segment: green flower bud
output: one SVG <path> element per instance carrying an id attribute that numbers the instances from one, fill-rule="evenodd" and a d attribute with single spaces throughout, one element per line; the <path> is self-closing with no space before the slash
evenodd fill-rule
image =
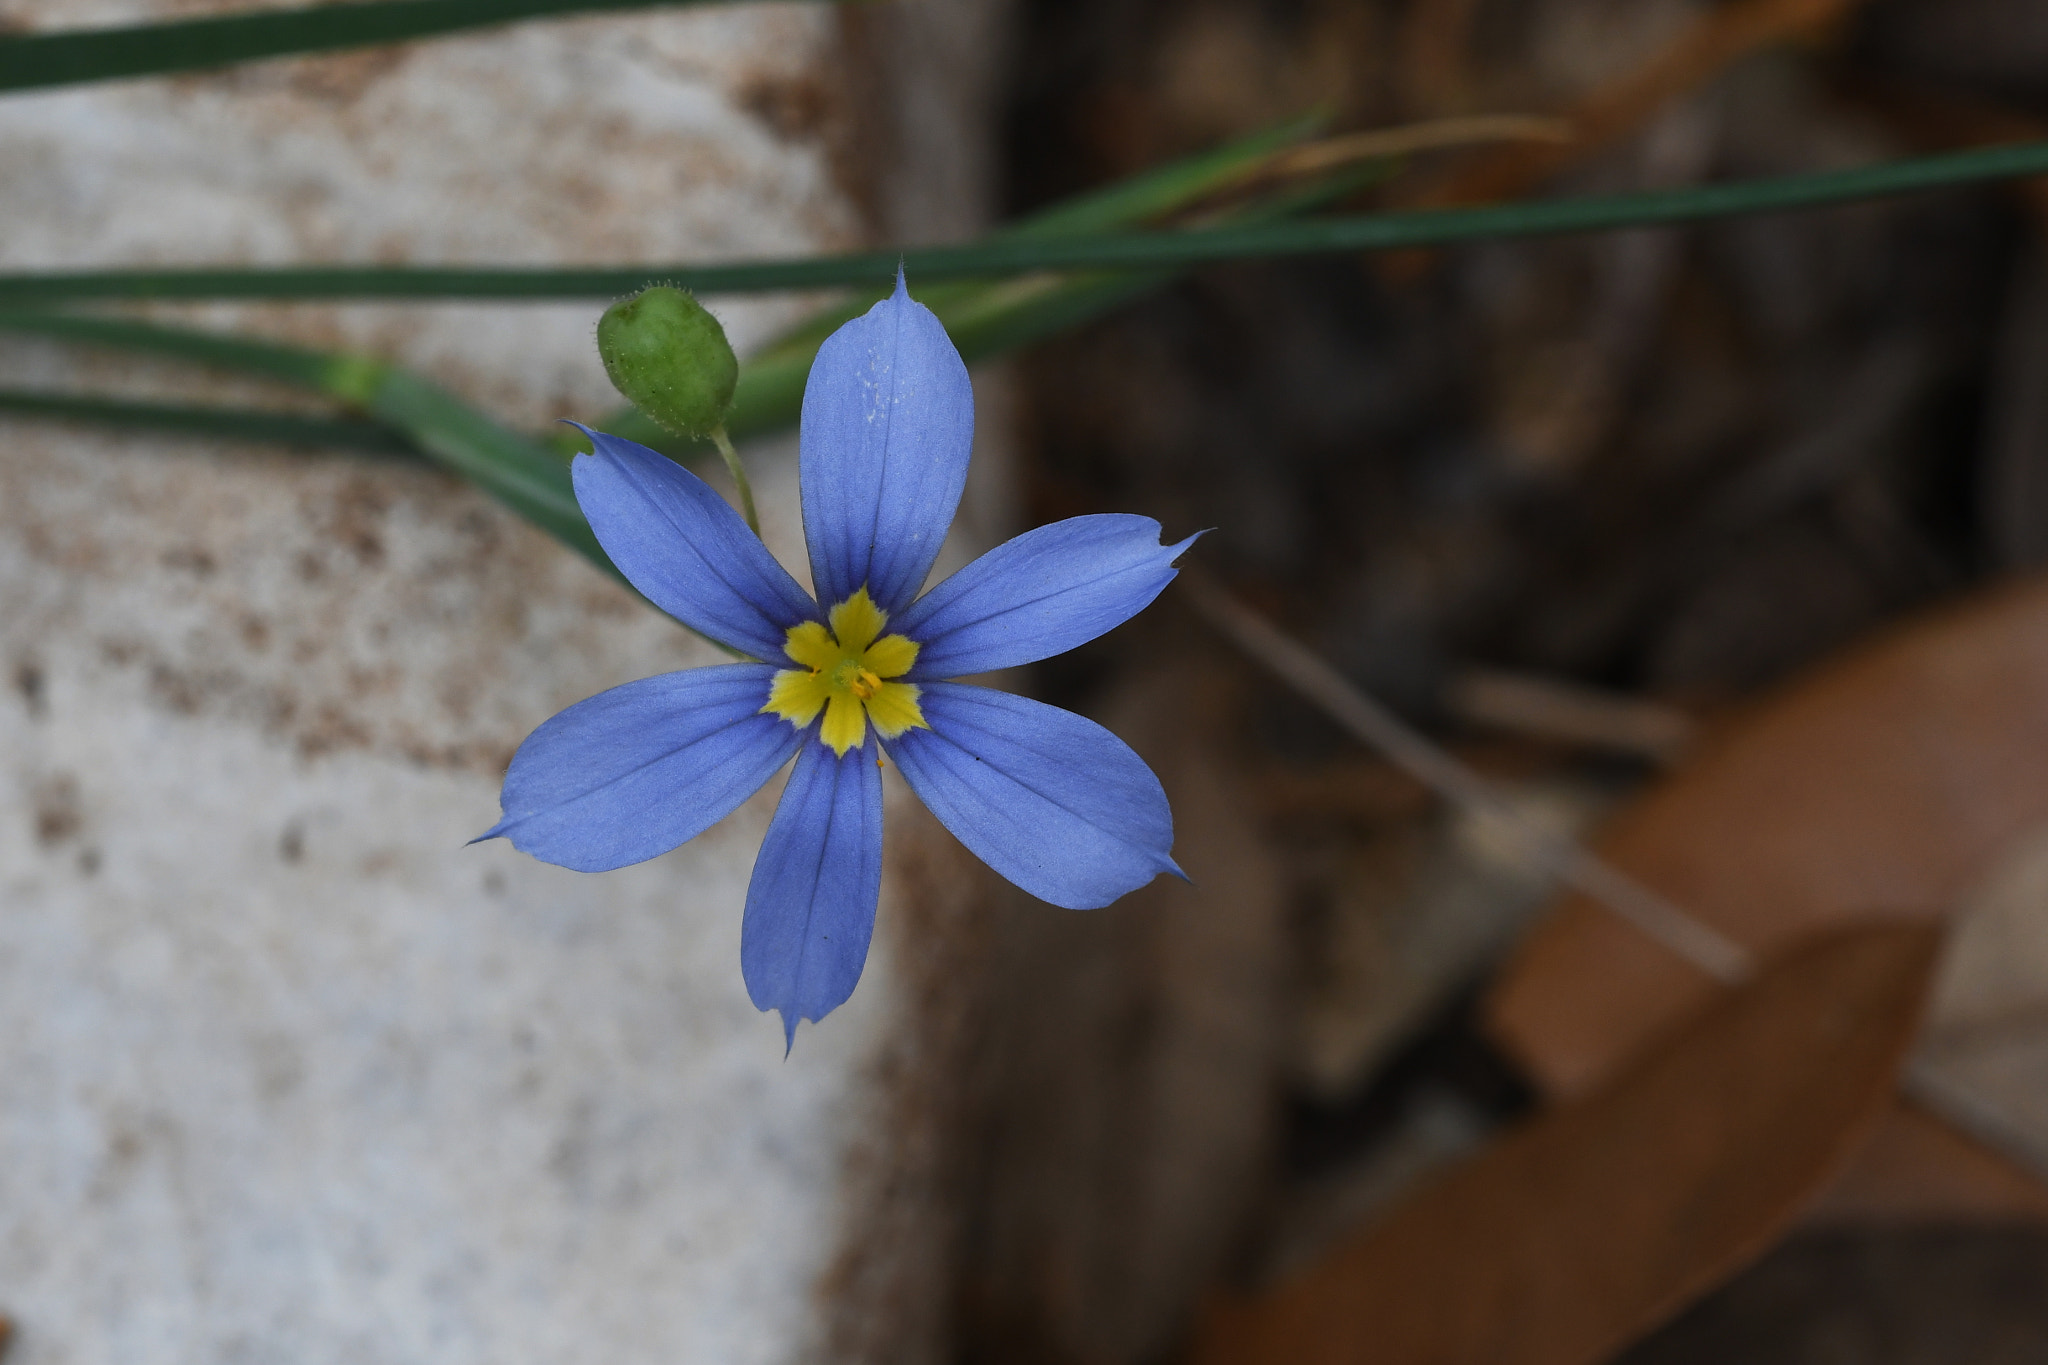
<path id="1" fill-rule="evenodd" d="M 705 437 L 722 426 L 737 383 L 738 363 L 720 323 L 687 292 L 668 286 L 655 286 L 609 307 L 597 327 L 598 350 L 609 376 L 620 393 L 651 418 L 676 434 L 693 438 Z"/>

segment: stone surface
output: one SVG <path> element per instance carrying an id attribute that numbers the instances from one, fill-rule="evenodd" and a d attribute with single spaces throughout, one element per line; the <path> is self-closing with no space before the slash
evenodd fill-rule
<path id="1" fill-rule="evenodd" d="M 467 839 L 495 819 L 498 774 L 518 739 L 559 707 L 614 683 L 719 657 L 475 493 L 429 470 L 8 422 L 0 482 L 0 1243 L 0 1308 L 19 1328 L 9 1365 L 120 1361 L 928 1360 L 942 1351 L 961 1059 L 979 954 L 971 910 L 987 883 L 891 779 L 889 866 L 876 951 L 856 998 L 783 1058 L 778 1023 L 750 1006 L 738 970 L 739 909 L 774 787 L 684 850 L 614 875 L 579 877 Z M 766 5 L 528 25 L 406 49 L 266 64 L 230 73 L 9 98 L 0 116 L 0 195 L 9 205 L 6 268 L 160 261 L 660 259 L 840 248 L 864 233 L 856 163 L 834 159 L 845 53 L 830 9 Z M 602 412 L 614 403 L 588 340 L 596 306 L 402 308 L 379 306 L 185 309 L 201 319 L 400 357 L 516 423 Z M 119 380 L 131 393 L 257 394 L 258 388 L 8 342 L 10 384 Z M 0 26 L 56 26 L 230 6 L 0 2 Z M 771 543 L 798 565 L 792 451 L 754 451 Z M 956 46 L 934 99 L 956 98 L 987 29 L 937 19 L 931 44 Z M 718 302 L 742 352 L 801 304 Z M 979 156 L 973 108 L 942 129 L 956 168 Z M 976 494 L 987 525 L 1001 522 L 999 477 Z M 914 71 L 871 85 L 925 90 Z"/>

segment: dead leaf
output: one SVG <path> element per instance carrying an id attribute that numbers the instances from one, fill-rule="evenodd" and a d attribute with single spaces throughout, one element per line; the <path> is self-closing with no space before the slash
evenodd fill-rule
<path id="1" fill-rule="evenodd" d="M 1909 1099 L 1893 1103 L 1843 1173 L 1821 1194 L 1807 1217 L 1810 1225 L 1829 1226 L 1968 1221 L 1981 1222 L 2048 1221 L 2048 1189 L 2001 1154 L 1967 1136 Z"/>
<path id="2" fill-rule="evenodd" d="M 1873 912 L 1933 914 L 1954 905 L 2019 838 L 2048 822 L 2048 581 L 2033 578 L 1895 630 L 1804 677 L 1708 740 L 1699 759 L 1621 816 L 1597 845 L 1602 857 L 1729 936 L 1760 952 Z M 1714 995 L 1710 979 L 1583 898 L 1571 895 L 1523 947 L 1488 1002 L 1489 1028 L 1548 1094 L 1567 1095 L 1586 1091 Z"/>
<path id="3" fill-rule="evenodd" d="M 1505 1139 L 1301 1278 L 1266 1296 L 1219 1301 L 1201 1328 L 1192 1357 L 1201 1365 L 1594 1365 L 1728 1275 L 1770 1244 L 1849 1153 L 1886 1105 L 1930 979 L 1939 937 L 1929 926 L 1891 923 L 1836 932 L 1798 951 L 1725 999 L 1604 1092 L 1555 1111 Z"/>

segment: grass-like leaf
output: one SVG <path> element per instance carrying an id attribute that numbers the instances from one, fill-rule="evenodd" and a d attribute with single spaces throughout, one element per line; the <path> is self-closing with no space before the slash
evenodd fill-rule
<path id="1" fill-rule="evenodd" d="M 383 423 L 359 419 L 324 417 L 218 406 L 148 403 L 86 395 L 0 388 L 0 413 L 229 440 L 307 447 L 402 458 L 418 458 L 418 449 L 400 433 Z"/>
<path id="2" fill-rule="evenodd" d="M 237 372 L 281 380 L 323 394 L 401 432 L 423 454 L 464 477 L 607 570 L 616 574 L 575 501 L 568 468 L 559 454 L 538 441 L 506 429 L 447 392 L 406 371 L 375 358 L 125 320 L 23 312 L 0 312 L 0 330 L 40 335 L 80 344 L 166 355 Z"/>
<path id="3" fill-rule="evenodd" d="M 0 92 L 212 68 L 263 59 L 411 40 L 527 19 L 579 13 L 718 3 L 722 0 L 350 0 L 289 10 L 236 14 L 132 26 L 50 32 L 0 38 Z"/>
<path id="4" fill-rule="evenodd" d="M 936 313 L 969 363 L 1032 342 L 1093 317 L 1166 282 L 1172 271 L 1061 273 L 1042 272 L 1004 281 L 917 282 L 916 297 Z M 1067 199 L 996 232 L 997 239 L 1037 239 L 1092 232 L 1158 221 L 1228 190 L 1321 127 L 1323 118 L 1312 115 L 1255 133 L 1219 148 L 1171 162 L 1105 188 Z M 727 426 L 734 440 L 770 433 L 795 425 L 806 379 L 819 346 L 838 327 L 863 313 L 889 291 L 886 285 L 858 291 L 823 308 L 749 356 L 743 364 Z M 629 406 L 612 413 L 599 424 L 602 429 L 681 458 L 701 457 L 713 447 L 677 437 Z M 1283 214 L 1326 201 L 1336 179 L 1326 175 L 1311 183 L 1319 197 L 1304 201 L 1297 191 L 1265 197 L 1268 214 Z M 566 451 L 588 450 L 588 440 L 571 428 L 556 442 Z M 1350 189 L 1365 177 L 1351 172 L 1341 186 Z M 1384 174 L 1374 166 L 1364 176 Z"/>
<path id="5" fill-rule="evenodd" d="M 1618 229 L 1798 209 L 1919 192 L 1943 187 L 2048 173 L 2048 142 L 2030 142 L 1889 162 L 1851 169 L 1638 193 L 1167 231 L 1129 231 L 1080 235 L 1000 235 L 972 244 L 714 265 L 667 264 L 565 269 L 482 267 L 322 267 L 166 269 L 0 274 L 0 305 L 13 306 L 95 298 L 608 298 L 622 296 L 653 282 L 668 282 L 705 294 L 887 285 L 900 262 L 927 286 L 941 281 L 1011 276 L 1046 270 L 1175 268 L 1228 260 L 1385 250 L 1494 239 Z"/>

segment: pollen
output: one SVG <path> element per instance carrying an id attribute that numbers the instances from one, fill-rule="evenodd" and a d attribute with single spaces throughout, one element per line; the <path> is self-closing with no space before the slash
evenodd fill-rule
<path id="1" fill-rule="evenodd" d="M 920 646 L 905 636 L 882 634 L 888 618 L 863 587 L 828 612 L 829 626 L 813 621 L 788 628 L 785 652 L 798 667 L 775 673 L 763 713 L 776 715 L 802 730 L 823 714 L 820 738 L 841 757 L 862 743 L 870 721 L 883 739 L 894 739 L 908 730 L 926 726 L 919 704 L 918 686 L 894 680 L 914 666 Z"/>

